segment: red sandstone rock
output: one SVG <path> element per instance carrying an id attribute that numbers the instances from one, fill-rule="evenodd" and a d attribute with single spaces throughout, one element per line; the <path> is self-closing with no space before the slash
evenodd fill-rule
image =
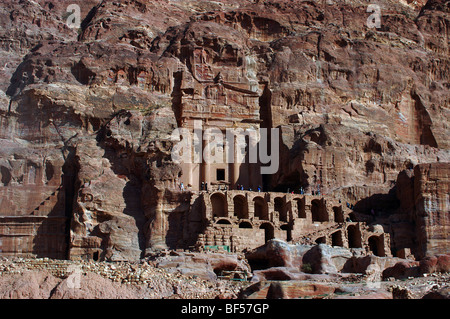
<path id="1" fill-rule="evenodd" d="M 449 225 L 448 218 L 450 211 L 448 199 L 449 187 L 449 175 L 450 163 L 430 163 L 416 165 L 413 171 L 404 172 L 399 175 L 398 181 L 400 205 L 400 212 L 405 215 L 411 220 L 415 221 L 415 228 L 407 229 L 407 233 L 414 232 L 408 236 L 414 238 L 415 244 L 408 242 L 401 243 L 409 246 L 418 261 L 426 256 L 432 256 L 436 254 L 443 254 L 448 253 L 448 233 L 446 230 Z"/>
<path id="2" fill-rule="evenodd" d="M 424 295 L 422 299 L 450 299 L 450 288 L 448 287 L 443 287 L 445 288 L 438 289 L 430 292 L 425 295 Z"/>
<path id="3" fill-rule="evenodd" d="M 30 272 L 25 272 L 19 275 L 4 275 L 0 276 L 0 299 L 48 299 L 51 295 L 53 289 L 60 280 L 44 271 L 36 272 L 28 271 Z"/>
<path id="4" fill-rule="evenodd" d="M 443 254 L 439 255 L 426 257 L 420 260 L 420 265 L 419 263 L 421 273 L 449 272 L 450 268 L 450 255 L 448 254 Z"/>
<path id="5" fill-rule="evenodd" d="M 416 208 L 414 216 L 417 226 L 417 238 L 421 252 L 421 256 L 427 256 L 437 254 L 448 253 L 448 233 L 450 208 L 448 196 L 450 192 L 450 163 L 436 163 L 434 164 L 424 164 L 416 166 L 414 170 L 414 187 Z"/>
<path id="6" fill-rule="evenodd" d="M 218 276 L 226 276 L 228 272 L 232 274 L 233 272 L 238 276 L 242 276 L 241 280 L 245 278 L 250 279 L 251 277 L 251 270 L 246 261 L 236 255 L 217 253 L 191 253 L 177 252 L 167 256 L 162 255 L 150 257 L 157 267 L 171 272 L 180 273 L 187 276 L 193 276 L 205 280 L 214 281 L 218 279 Z"/>
<path id="7" fill-rule="evenodd" d="M 446 252 L 445 230 L 448 212 L 448 142 L 448 55 L 447 32 L 441 25 L 448 25 L 448 8 L 442 0 L 431 0 L 424 6 L 385 2 L 381 29 L 368 29 L 366 7 L 355 3 L 297 2 L 279 0 L 230 2 L 191 1 L 168 3 L 164 1 L 70 1 L 81 6 L 84 23 L 81 31 L 68 28 L 64 21 L 68 1 L 5 1 L 0 11 L 2 31 L 0 55 L 0 139 L 0 232 L 2 254 L 117 260 L 137 260 L 150 251 L 165 248 L 187 248 L 194 245 L 210 223 L 189 193 L 180 193 L 177 184 L 190 173 L 170 161 L 170 133 L 187 118 L 212 113 L 211 120 L 219 122 L 232 115 L 235 124 L 257 123 L 263 127 L 278 127 L 281 131 L 280 170 L 265 181 L 270 190 L 304 189 L 310 192 L 320 183 L 322 194 L 353 203 L 364 213 L 373 208 L 392 212 L 398 203 L 392 188 L 399 172 L 417 164 L 414 174 L 415 209 L 409 205 L 411 187 L 398 191 L 402 211 L 387 222 L 392 224 L 392 248 L 410 248 L 417 257 Z M 300 265 L 297 257 L 275 255 L 273 265 Z M 219 95 L 213 90 L 223 81 L 225 86 Z M 410 216 L 419 228 L 412 229 Z M 383 241 L 384 255 L 390 248 Z"/>
<path id="8" fill-rule="evenodd" d="M 335 288 L 331 286 L 322 284 L 291 281 L 281 281 L 277 282 L 272 282 L 268 290 L 266 298 L 269 299 L 292 299 L 306 297 L 313 297 L 322 295 L 326 295 L 330 294 L 334 292 Z"/>
<path id="9" fill-rule="evenodd" d="M 269 241 L 263 246 L 254 250 L 250 251 L 246 254 L 246 258 L 252 263 L 265 265 L 265 267 L 289 267 L 300 268 L 302 264 L 303 254 L 311 248 L 310 246 L 290 245 L 284 241 L 275 239 Z"/>
<path id="10" fill-rule="evenodd" d="M 332 247 L 325 245 L 321 244 L 316 246 L 315 246 L 305 253 L 302 260 L 304 266 L 306 264 L 311 267 L 311 272 L 320 274 L 324 273 L 328 274 L 332 273 L 336 273 L 342 270 L 353 255 L 348 249 L 342 248 Z"/>
<path id="11" fill-rule="evenodd" d="M 384 278 L 388 278 L 391 277 L 399 279 L 404 278 L 416 276 L 420 275 L 419 274 L 419 262 L 409 262 L 403 261 L 397 263 L 392 267 L 386 268 L 383 272 L 382 274 Z"/>
<path id="12" fill-rule="evenodd" d="M 270 268 L 261 270 L 257 270 L 253 271 L 252 281 L 259 281 L 280 280 L 304 280 L 308 275 L 300 271 L 296 268 L 280 267 L 272 267 Z"/>

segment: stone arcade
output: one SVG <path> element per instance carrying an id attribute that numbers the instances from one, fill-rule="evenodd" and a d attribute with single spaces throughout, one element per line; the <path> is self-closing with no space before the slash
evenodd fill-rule
<path id="1" fill-rule="evenodd" d="M 355 220 L 355 214 L 338 200 L 320 196 L 291 194 L 271 192 L 256 192 L 232 190 L 224 191 L 202 192 L 193 198 L 193 207 L 203 207 L 201 221 L 195 222 L 194 218 L 190 219 L 191 215 L 187 217 L 190 229 L 205 230 L 199 234 L 195 247 L 201 250 L 209 246 L 229 246 L 231 251 L 236 252 L 256 248 L 265 244 L 270 239 L 277 238 L 290 242 L 309 244 L 314 243 L 321 243 L 350 248 L 363 248 L 365 252 L 380 256 L 391 256 L 389 234 L 384 232 L 382 228 L 369 227 L 366 222 Z M 202 202 L 199 206 L 196 201 Z M 190 214 L 196 213 L 191 210 Z"/>

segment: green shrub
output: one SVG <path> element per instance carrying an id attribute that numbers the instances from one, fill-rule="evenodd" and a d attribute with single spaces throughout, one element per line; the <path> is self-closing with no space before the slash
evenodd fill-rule
<path id="1" fill-rule="evenodd" d="M 303 272 L 308 273 L 312 273 L 312 265 L 308 263 L 303 263 L 305 264 L 302 264 L 301 268 Z"/>

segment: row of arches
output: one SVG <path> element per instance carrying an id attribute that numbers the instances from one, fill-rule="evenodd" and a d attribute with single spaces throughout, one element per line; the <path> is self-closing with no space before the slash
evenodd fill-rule
<path id="1" fill-rule="evenodd" d="M 260 224 L 258 228 L 264 230 L 265 238 L 265 242 L 266 242 L 274 238 L 275 238 L 275 228 L 273 224 L 269 222 L 264 222 Z M 238 223 L 238 228 L 245 229 L 252 229 L 254 228 L 250 221 L 243 220 Z M 215 224 L 218 225 L 231 225 L 231 223 L 228 219 L 224 218 L 220 218 L 222 219 L 217 220 Z"/>
<path id="2" fill-rule="evenodd" d="M 228 217 L 228 206 L 226 198 L 223 193 L 214 193 L 210 198 L 212 206 L 213 217 Z M 239 219 L 249 219 L 249 210 L 247 200 L 245 196 L 241 195 L 238 195 L 233 198 L 234 214 Z M 262 220 L 269 220 L 268 207 L 267 202 L 261 197 L 255 197 L 253 200 L 254 212 L 254 216 Z"/>
<path id="3" fill-rule="evenodd" d="M 347 236 L 348 248 L 363 248 L 363 244 L 361 231 L 357 225 L 349 225 L 346 230 Z M 378 256 L 385 256 L 385 249 L 383 237 L 379 235 L 371 235 L 367 240 L 367 245 L 372 254 Z M 337 230 L 329 235 L 329 241 L 327 242 L 326 236 L 317 237 L 315 241 L 318 244 L 322 243 L 327 244 L 327 243 L 333 246 L 337 246 L 344 247 L 344 239 L 343 235 L 342 230 Z"/>
<path id="4" fill-rule="evenodd" d="M 363 248 L 362 234 L 357 224 L 351 224 L 345 229 L 346 235 L 345 237 L 342 230 L 340 229 L 335 231 L 328 235 L 322 236 L 315 239 L 315 243 L 320 244 L 320 243 L 327 244 L 334 246 L 353 248 Z M 275 238 L 275 228 L 273 224 L 269 222 L 264 222 L 255 227 L 250 221 L 242 220 L 238 223 L 238 228 L 245 229 L 264 229 L 264 238 L 265 242 L 271 239 Z M 385 256 L 385 246 L 383 236 L 377 235 L 372 235 L 367 240 L 367 247 L 373 255 L 380 256 Z M 286 240 L 291 241 L 291 229 L 289 224 L 285 224 L 280 227 L 280 229 L 286 231 Z M 216 225 L 231 225 L 231 221 L 226 218 L 222 218 L 216 221 Z M 343 244 L 346 237 L 347 245 Z"/>
<path id="5" fill-rule="evenodd" d="M 291 201 L 285 202 L 285 199 L 281 197 L 274 197 L 274 211 L 278 213 L 279 221 L 283 222 L 287 222 L 294 217 L 292 201 L 296 207 L 296 218 L 306 218 L 306 203 L 305 199 L 296 198 Z M 333 207 L 333 216 L 330 218 L 324 199 L 315 199 L 311 201 L 311 214 L 313 222 L 328 222 L 332 219 L 336 222 L 344 222 L 344 213 L 341 206 L 337 206 Z M 215 193 L 211 195 L 210 199 L 212 206 L 213 217 L 228 217 L 228 206 L 227 199 L 224 193 Z M 243 194 L 239 194 L 233 197 L 233 202 L 234 210 L 233 215 L 239 219 L 249 219 L 249 204 L 247 199 Z M 261 220 L 269 220 L 269 209 L 266 201 L 262 196 L 257 196 L 253 198 L 252 202 L 254 210 L 254 216 L 259 218 Z"/>
<path id="6" fill-rule="evenodd" d="M 362 238 L 361 233 L 357 225 L 349 225 L 347 228 L 347 232 L 348 248 L 362 248 Z M 333 246 L 344 246 L 343 238 L 341 230 L 337 230 L 329 235 L 331 240 L 330 244 Z M 319 244 L 322 243 L 327 243 L 327 239 L 326 236 L 321 236 L 314 241 Z"/>

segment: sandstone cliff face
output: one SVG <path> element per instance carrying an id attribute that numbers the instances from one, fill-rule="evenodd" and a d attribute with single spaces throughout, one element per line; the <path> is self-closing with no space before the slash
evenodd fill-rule
<path id="1" fill-rule="evenodd" d="M 422 256 L 430 256 L 444 251 L 448 251 L 448 245 L 449 229 L 450 225 L 449 216 L 450 209 L 449 204 L 450 166 L 443 164 L 422 164 L 416 166 L 414 170 L 414 186 L 415 212 L 414 216 L 416 223 L 419 246 L 420 252 Z"/>
<path id="2" fill-rule="evenodd" d="M 281 131 L 280 170 L 266 181 L 268 189 L 281 190 L 303 188 L 309 192 L 320 184 L 322 193 L 359 204 L 363 212 L 376 203 L 382 209 L 392 209 L 390 202 L 379 203 L 374 196 L 388 194 L 395 185 L 398 173 L 419 163 L 450 162 L 448 122 L 449 115 L 448 1 L 431 0 L 421 6 L 381 1 L 381 29 L 367 28 L 366 2 L 256 1 L 125 1 L 10 1 L 5 2 L 0 11 L 0 175 L 1 251 L 5 254 L 30 254 L 63 258 L 88 258 L 114 260 L 136 260 L 150 250 L 160 247 L 183 247 L 188 229 L 185 218 L 191 199 L 189 193 L 180 193 L 177 185 L 182 169 L 170 161 L 171 133 L 180 123 L 180 114 L 183 110 L 176 97 L 179 91 L 190 92 L 199 81 L 220 76 L 227 81 L 241 81 L 255 86 L 259 99 L 258 109 L 262 127 L 279 127 Z M 433 253 L 446 248 L 445 222 L 448 218 L 448 189 L 437 187 L 415 195 L 414 221 L 429 230 L 437 226 L 439 235 L 430 235 L 420 241 L 435 240 Z M 68 4 L 79 4 L 82 9 L 82 29 L 71 29 L 66 24 Z M 207 56 L 199 70 L 192 62 L 199 46 Z M 177 88 L 176 72 L 183 69 L 187 87 Z M 414 180 L 428 180 L 427 174 L 420 165 Z M 207 107 L 216 104 L 215 96 L 200 102 Z M 448 168 L 432 170 L 438 180 Z M 433 210 L 421 202 L 438 206 Z M 243 103 L 232 99 L 228 103 Z"/>

